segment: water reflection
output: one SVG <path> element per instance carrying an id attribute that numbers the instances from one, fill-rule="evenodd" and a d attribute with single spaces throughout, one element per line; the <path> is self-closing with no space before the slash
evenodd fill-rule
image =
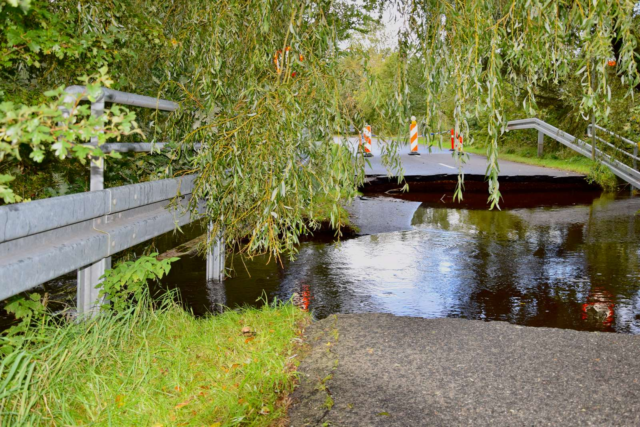
<path id="1" fill-rule="evenodd" d="M 619 199 L 604 197 L 583 205 L 489 211 L 472 208 L 453 209 L 425 200 L 412 219 L 414 230 L 349 239 L 339 245 L 325 242 L 306 242 L 301 245 L 299 257 L 295 262 L 284 261 L 281 265 L 258 258 L 244 265 L 238 258 L 234 260 L 237 276 L 224 282 L 224 290 L 203 289 L 204 264 L 201 259 L 182 260 L 172 271 L 167 282 L 181 288 L 185 300 L 199 314 L 210 310 L 221 303 L 233 307 L 244 304 L 256 304 L 261 297 L 287 299 L 296 293 L 296 300 L 322 318 L 332 313 L 383 312 L 420 317 L 459 317 L 475 319 L 502 320 L 525 325 L 640 333 L 640 215 L 640 199 Z"/>
<path id="2" fill-rule="evenodd" d="M 209 310 L 213 313 L 218 313 L 222 312 L 227 305 L 226 292 L 226 288 L 224 283 L 219 281 L 209 280 L 206 284 L 207 296 L 207 300 L 209 303 Z"/>

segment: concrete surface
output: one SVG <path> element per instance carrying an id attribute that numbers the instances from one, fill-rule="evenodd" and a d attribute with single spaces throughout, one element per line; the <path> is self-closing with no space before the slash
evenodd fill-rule
<path id="1" fill-rule="evenodd" d="M 458 174 L 458 166 L 453 153 L 446 149 L 432 148 L 430 153 L 424 145 L 419 145 L 420 156 L 408 156 L 409 146 L 407 145 L 400 148 L 400 154 L 404 170 L 405 176 L 413 176 Z M 499 159 L 500 176 L 504 177 L 513 176 L 541 176 L 564 177 L 578 177 L 583 175 L 572 172 L 543 167 L 528 165 Z M 366 168 L 366 175 L 387 175 L 386 167 L 382 165 L 381 154 L 381 145 L 377 138 L 372 138 L 372 153 L 374 157 L 369 158 L 371 166 Z M 465 175 L 485 175 L 487 164 L 487 157 L 474 154 L 468 154 L 469 160 L 461 167 Z M 349 144 L 354 150 L 358 144 L 358 138 L 349 138 Z"/>
<path id="2" fill-rule="evenodd" d="M 386 314 L 335 315 L 313 324 L 305 333 L 312 348 L 300 367 L 300 385 L 293 394 L 293 404 L 289 412 L 291 426 L 455 426 L 459 425 L 488 426 L 567 426 L 584 425 L 639 426 L 640 419 L 640 336 L 585 332 L 556 329 L 523 327 L 501 322 L 487 322 L 458 319 L 430 319 L 399 317 Z"/>
<path id="3" fill-rule="evenodd" d="M 415 212 L 421 204 L 421 202 L 413 202 L 396 199 L 386 198 L 380 198 L 358 197 L 345 207 L 350 214 L 350 219 L 359 229 L 358 235 L 366 235 L 408 230 L 413 229 L 411 221 Z"/>

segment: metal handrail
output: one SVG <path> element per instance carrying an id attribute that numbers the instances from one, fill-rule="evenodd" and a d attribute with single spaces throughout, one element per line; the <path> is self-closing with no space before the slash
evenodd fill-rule
<path id="1" fill-rule="evenodd" d="M 609 130 L 598 125 L 595 125 L 595 128 L 602 131 L 607 133 L 621 140 L 629 145 L 636 147 L 638 147 L 640 144 L 630 140 Z M 591 130 L 593 125 L 590 123 L 587 127 L 587 134 L 590 138 L 592 135 Z"/>
<path id="2" fill-rule="evenodd" d="M 537 118 L 530 118 L 528 119 L 514 120 L 507 123 L 506 130 L 531 129 L 537 129 L 540 135 L 546 135 L 579 153 L 587 157 L 591 157 L 591 153 L 592 145 L 565 132 Z M 610 168 L 613 173 L 636 188 L 640 188 L 640 172 L 605 153 L 595 146 L 595 149 L 598 160 Z"/>
<path id="3" fill-rule="evenodd" d="M 640 143 L 636 143 L 628 139 L 609 130 L 597 125 L 594 125 L 596 130 L 599 130 L 608 134 L 620 140 L 629 145 L 633 146 L 633 154 L 632 154 L 597 136 L 596 132 L 592 132 L 592 125 L 587 126 L 587 133 L 589 137 L 592 137 L 608 146 L 613 148 L 619 152 L 631 158 L 633 163 L 633 168 L 637 170 L 638 168 L 638 161 L 640 161 L 640 157 L 638 156 L 638 152 L 640 147 Z"/>
<path id="4" fill-rule="evenodd" d="M 637 156 L 637 153 L 635 154 L 630 153 L 614 145 L 600 137 L 596 135 L 594 136 L 589 132 L 586 134 L 590 137 L 594 137 L 600 142 L 625 155 L 636 161 L 640 160 L 640 157 Z M 637 146 L 636 149 L 637 151 Z"/>
<path id="5" fill-rule="evenodd" d="M 106 88 L 101 88 L 101 94 L 93 103 L 104 102 L 161 110 L 173 112 L 179 108 L 179 104 L 175 102 L 153 97 L 129 93 Z M 65 91 L 67 95 L 64 100 L 66 104 L 78 100 L 87 100 L 86 94 L 87 90 L 86 86 L 74 85 L 66 88 Z"/>

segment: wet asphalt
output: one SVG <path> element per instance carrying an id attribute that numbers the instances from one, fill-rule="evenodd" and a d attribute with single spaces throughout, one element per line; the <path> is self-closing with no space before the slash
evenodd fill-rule
<path id="1" fill-rule="evenodd" d="M 570 426 L 578 425 L 640 426 L 640 336 L 519 326 L 501 322 L 488 322 L 459 319 L 430 319 L 399 317 L 387 314 L 332 315 L 307 329 L 307 337 L 311 350 L 300 366 L 300 384 L 293 396 L 293 403 L 289 413 L 291 426 L 453 426 L 462 425 L 485 426 Z"/>
<path id="2" fill-rule="evenodd" d="M 405 176 L 453 175 L 457 175 L 460 171 L 467 175 L 475 175 L 484 176 L 487 168 L 487 157 L 469 153 L 462 160 L 462 156 L 458 156 L 445 147 L 441 148 L 434 147 L 428 148 L 423 145 L 419 146 L 420 156 L 409 155 L 409 145 L 399 147 L 399 153 Z M 524 176 L 544 176 L 556 178 L 577 177 L 582 175 L 572 172 L 538 166 L 530 165 L 499 159 L 499 176 L 503 177 Z M 368 158 L 369 163 L 365 168 L 365 173 L 369 176 L 386 176 L 388 172 L 382 160 L 382 147 L 384 143 L 377 138 L 372 138 L 372 151 L 373 157 Z M 358 144 L 358 138 L 348 138 L 348 144 L 355 150 Z M 342 143 L 340 139 L 335 140 Z"/>

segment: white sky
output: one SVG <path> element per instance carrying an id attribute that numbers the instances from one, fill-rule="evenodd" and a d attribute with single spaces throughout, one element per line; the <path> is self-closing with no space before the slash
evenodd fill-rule
<path id="1" fill-rule="evenodd" d="M 387 48 L 396 48 L 398 39 L 397 34 L 403 23 L 401 18 L 394 7 L 385 7 L 383 13 L 381 26 L 380 30 L 381 34 L 380 35 L 382 40 L 385 40 L 380 47 Z M 341 48 L 345 49 L 350 45 L 349 41 L 342 43 Z M 362 4 L 362 0 L 353 0 L 353 3 L 358 4 Z"/>

